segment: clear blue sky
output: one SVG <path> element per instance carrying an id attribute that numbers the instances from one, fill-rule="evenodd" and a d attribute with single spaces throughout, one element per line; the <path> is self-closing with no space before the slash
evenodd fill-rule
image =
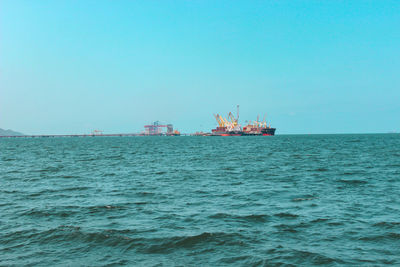
<path id="1" fill-rule="evenodd" d="M 0 0 L 0 128 L 8 128 L 28 134 L 57 133 L 87 133 L 99 129 L 109 133 L 141 131 L 143 125 L 156 120 L 172 123 L 183 132 L 208 131 L 216 125 L 213 113 L 226 114 L 240 104 L 242 121 L 251 120 L 266 113 L 271 125 L 278 128 L 278 133 L 348 133 L 400 131 L 400 1 L 335 1 L 150 1 L 122 1 L 80 0 L 34 1 Z"/>

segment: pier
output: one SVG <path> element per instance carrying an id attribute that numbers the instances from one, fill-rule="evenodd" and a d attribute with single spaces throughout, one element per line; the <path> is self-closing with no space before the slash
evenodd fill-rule
<path id="1" fill-rule="evenodd" d="M 11 136 L 0 136 L 0 138 L 49 138 L 68 137 L 123 137 L 144 136 L 177 136 L 175 135 L 161 134 L 155 135 L 151 135 L 140 133 L 122 133 L 120 134 L 65 134 L 45 135 L 31 135 Z M 187 136 L 190 134 L 180 134 L 180 136 Z"/>

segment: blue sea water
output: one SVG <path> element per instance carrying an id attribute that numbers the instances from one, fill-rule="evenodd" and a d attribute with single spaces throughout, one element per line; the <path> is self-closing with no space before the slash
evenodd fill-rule
<path id="1" fill-rule="evenodd" d="M 374 135 L 285 135 L 270 137 L 144 137 L 28 138 L 0 139 L 0 265 L 97 266 L 127 265 L 134 266 L 225 266 L 324 265 L 333 266 L 350 265 L 361 266 L 400 265 L 400 135 L 392 134 Z"/>

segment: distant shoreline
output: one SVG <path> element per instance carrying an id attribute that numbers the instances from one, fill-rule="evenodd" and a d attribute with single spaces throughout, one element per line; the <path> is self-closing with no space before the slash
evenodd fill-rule
<path id="1" fill-rule="evenodd" d="M 140 133 L 126 133 L 124 134 L 62 134 L 40 135 L 0 135 L 0 138 L 64 138 L 69 137 L 67 138 L 97 137 L 148 137 L 165 136 L 169 135 L 148 135 Z M 300 136 L 321 135 L 373 135 L 400 134 L 399 132 L 390 132 L 386 133 L 316 133 L 310 134 L 312 133 L 306 134 L 302 133 L 296 134 L 278 134 L 275 136 L 289 136 L 296 135 Z M 200 136 L 202 135 L 184 134 L 179 135 L 182 136 Z"/>

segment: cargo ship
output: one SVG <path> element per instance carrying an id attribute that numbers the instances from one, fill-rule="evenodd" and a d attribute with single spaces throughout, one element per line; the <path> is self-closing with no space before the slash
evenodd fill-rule
<path id="1" fill-rule="evenodd" d="M 276 128 L 272 128 L 271 125 L 267 126 L 266 119 L 265 115 L 263 121 L 259 121 L 259 115 L 256 121 L 250 122 L 242 128 L 239 122 L 239 106 L 237 106 L 237 112 L 236 119 L 230 111 L 228 115 L 229 117 L 225 118 L 218 114 L 213 114 L 218 124 L 218 128 L 212 129 L 211 136 L 271 136 L 275 135 Z"/>
<path id="2" fill-rule="evenodd" d="M 212 129 L 211 137 L 212 136 L 241 136 L 243 135 L 243 131 L 238 130 L 236 131 L 228 130 L 227 127 L 217 127 L 216 129 Z"/>
<path id="3" fill-rule="evenodd" d="M 243 131 L 242 134 L 242 136 L 274 136 L 275 134 L 276 128 L 272 128 L 268 127 L 269 128 L 264 128 L 259 131 L 255 132 L 247 132 Z"/>

